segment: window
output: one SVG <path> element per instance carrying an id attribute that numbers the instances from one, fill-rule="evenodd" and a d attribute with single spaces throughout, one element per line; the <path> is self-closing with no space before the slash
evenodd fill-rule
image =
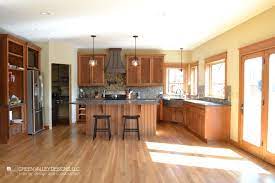
<path id="1" fill-rule="evenodd" d="M 181 70 L 178 68 L 167 68 L 166 71 L 167 75 L 166 80 L 166 93 L 170 95 L 183 95 L 184 93 L 184 69 L 181 73 Z"/>
<path id="2" fill-rule="evenodd" d="M 225 97 L 226 76 L 226 53 L 223 53 L 206 59 L 205 81 L 205 96 L 209 97 L 220 98 L 224 99 Z"/>
<path id="3" fill-rule="evenodd" d="M 194 64 L 191 64 L 190 80 L 191 94 L 192 95 L 197 95 L 198 79 L 198 63 Z"/>

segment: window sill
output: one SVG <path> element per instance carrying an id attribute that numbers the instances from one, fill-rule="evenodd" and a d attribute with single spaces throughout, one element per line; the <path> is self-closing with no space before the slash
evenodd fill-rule
<path id="1" fill-rule="evenodd" d="M 208 96 L 204 96 L 204 98 L 216 99 L 221 100 L 226 100 L 226 98 L 224 97 L 220 97 Z"/>

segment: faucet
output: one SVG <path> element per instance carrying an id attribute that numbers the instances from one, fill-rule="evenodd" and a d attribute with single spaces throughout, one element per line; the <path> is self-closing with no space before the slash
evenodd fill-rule
<path id="1" fill-rule="evenodd" d="M 103 90 L 103 92 L 102 97 L 105 98 L 106 94 L 106 90 Z"/>
<path id="2" fill-rule="evenodd" d="M 183 88 L 179 88 L 176 90 L 176 94 L 179 94 L 180 97 L 182 97 L 184 93 L 182 89 Z"/>

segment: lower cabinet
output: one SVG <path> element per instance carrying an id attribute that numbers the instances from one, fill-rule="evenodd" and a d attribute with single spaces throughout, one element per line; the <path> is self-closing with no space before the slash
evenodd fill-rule
<path id="1" fill-rule="evenodd" d="M 163 106 L 163 121 L 170 121 L 180 123 L 182 124 L 190 131 L 205 142 L 214 141 L 225 141 L 229 140 L 230 118 L 230 106 L 222 105 L 215 106 L 211 106 L 196 104 L 188 102 L 184 102 L 182 106 L 173 107 L 171 106 Z"/>
<path id="2" fill-rule="evenodd" d="M 167 106 L 163 107 L 163 120 L 165 121 L 169 121 L 185 124 L 185 112 L 184 108 L 180 107 L 165 107 Z"/>
<path id="3" fill-rule="evenodd" d="M 197 136 L 206 142 L 213 141 L 227 141 L 229 140 L 230 120 L 230 106 L 223 105 L 219 106 L 207 106 L 195 104 L 185 104 L 186 114 L 186 127 Z"/>
<path id="4" fill-rule="evenodd" d="M 190 106 L 186 106 L 186 124 L 187 128 L 191 130 L 193 132 L 202 137 L 203 137 L 204 133 L 203 133 L 205 118 L 205 113 L 204 109 L 202 109 Z"/>

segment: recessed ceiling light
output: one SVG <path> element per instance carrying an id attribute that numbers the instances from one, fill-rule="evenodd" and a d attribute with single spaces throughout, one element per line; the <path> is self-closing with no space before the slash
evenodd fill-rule
<path id="1" fill-rule="evenodd" d="M 42 11 L 44 12 L 40 12 L 40 15 L 52 15 L 52 13 L 47 11 Z"/>

